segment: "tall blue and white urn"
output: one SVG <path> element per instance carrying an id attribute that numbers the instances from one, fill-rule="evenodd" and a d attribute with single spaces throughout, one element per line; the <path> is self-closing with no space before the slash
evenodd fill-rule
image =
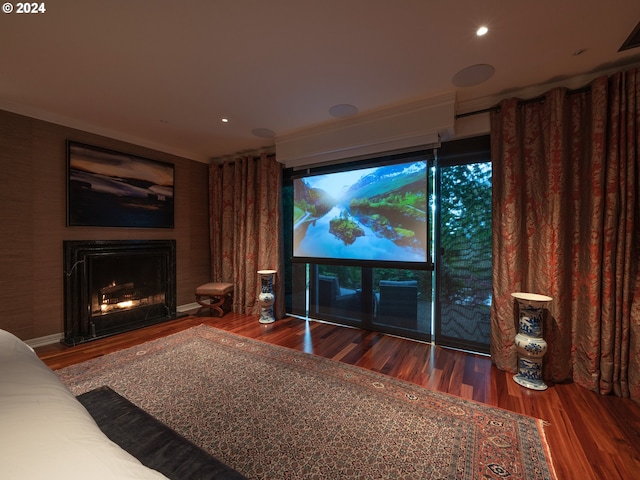
<path id="1" fill-rule="evenodd" d="M 543 380 L 542 367 L 543 357 L 547 350 L 547 343 L 543 337 L 543 320 L 549 304 L 554 298 L 547 296 L 533 293 L 517 292 L 510 295 L 517 301 L 519 312 L 518 332 L 515 338 L 515 342 L 518 353 L 518 372 L 513 378 L 515 382 L 524 387 L 536 390 L 546 390 L 547 386 Z"/>
<path id="2" fill-rule="evenodd" d="M 267 324 L 275 321 L 273 306 L 275 302 L 275 295 L 273 291 L 273 275 L 276 274 L 276 270 L 260 270 L 257 272 L 260 276 L 261 282 L 261 289 L 258 298 L 261 309 L 259 323 Z"/>

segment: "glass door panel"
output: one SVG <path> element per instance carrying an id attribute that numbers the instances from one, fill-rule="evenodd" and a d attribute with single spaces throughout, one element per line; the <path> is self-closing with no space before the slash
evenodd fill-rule
<path id="1" fill-rule="evenodd" d="M 309 292 L 312 292 L 310 313 L 312 317 L 337 321 L 353 325 L 358 325 L 370 315 L 371 307 L 367 308 L 371 297 L 366 288 L 363 291 L 363 271 L 362 267 L 326 265 L 311 265 L 310 272 L 312 287 Z"/>
<path id="2" fill-rule="evenodd" d="M 330 321 L 422 340 L 430 340 L 432 328 L 432 271 L 418 271 L 414 270 L 325 265 L 310 265 L 309 272 L 310 280 L 309 295 L 309 316 Z"/>
<path id="3" fill-rule="evenodd" d="M 431 335 L 432 303 L 432 272 L 400 269 L 373 268 L 373 285 L 375 309 L 373 319 L 373 328 L 377 330 L 401 334 L 410 338 L 429 339 Z"/>
<path id="4" fill-rule="evenodd" d="M 437 283 L 437 344 L 450 346 L 488 353 L 490 338 L 490 309 L 492 293 L 491 274 L 491 162 L 481 162 L 439 166 L 439 219 Z"/>

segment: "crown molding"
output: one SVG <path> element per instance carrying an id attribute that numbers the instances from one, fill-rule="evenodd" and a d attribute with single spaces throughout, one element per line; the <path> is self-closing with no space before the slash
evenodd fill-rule
<path id="1" fill-rule="evenodd" d="M 0 98 L 0 109 L 17 114 L 58 125 L 83 131 L 151 149 L 202 163 L 210 163 L 210 158 L 196 153 L 153 142 L 121 132 L 108 129 L 76 119 L 60 115 L 49 111 L 10 102 Z"/>
<path id="2" fill-rule="evenodd" d="M 536 85 L 529 86 L 518 89 L 512 89 L 498 94 L 472 99 L 471 100 L 458 102 L 456 106 L 456 115 L 468 113 L 495 107 L 503 100 L 510 98 L 518 98 L 525 99 L 538 97 L 553 89 L 562 87 L 570 89 L 576 89 L 583 88 L 592 81 L 597 78 L 604 75 L 609 76 L 617 72 L 640 66 L 640 62 L 638 60 L 630 64 L 620 65 L 596 71 L 565 78 Z"/>

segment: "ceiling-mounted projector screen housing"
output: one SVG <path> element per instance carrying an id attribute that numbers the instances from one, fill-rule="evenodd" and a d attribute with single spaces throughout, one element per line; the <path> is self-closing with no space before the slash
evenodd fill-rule
<path id="1" fill-rule="evenodd" d="M 421 269 L 432 268 L 429 254 L 428 215 L 429 202 L 427 185 L 429 161 L 422 157 L 410 161 L 327 173 L 303 175 L 293 179 L 294 206 L 293 211 L 293 261 L 312 263 L 323 263 Z"/>

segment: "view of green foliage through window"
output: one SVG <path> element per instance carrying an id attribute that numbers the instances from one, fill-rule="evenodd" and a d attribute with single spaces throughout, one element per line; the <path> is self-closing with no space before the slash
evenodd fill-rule
<path id="1" fill-rule="evenodd" d="M 441 297 L 451 302 L 466 304 L 490 304 L 491 290 L 491 164 L 487 162 L 452 166 L 441 170 L 441 247 L 443 258 L 440 280 Z"/>

